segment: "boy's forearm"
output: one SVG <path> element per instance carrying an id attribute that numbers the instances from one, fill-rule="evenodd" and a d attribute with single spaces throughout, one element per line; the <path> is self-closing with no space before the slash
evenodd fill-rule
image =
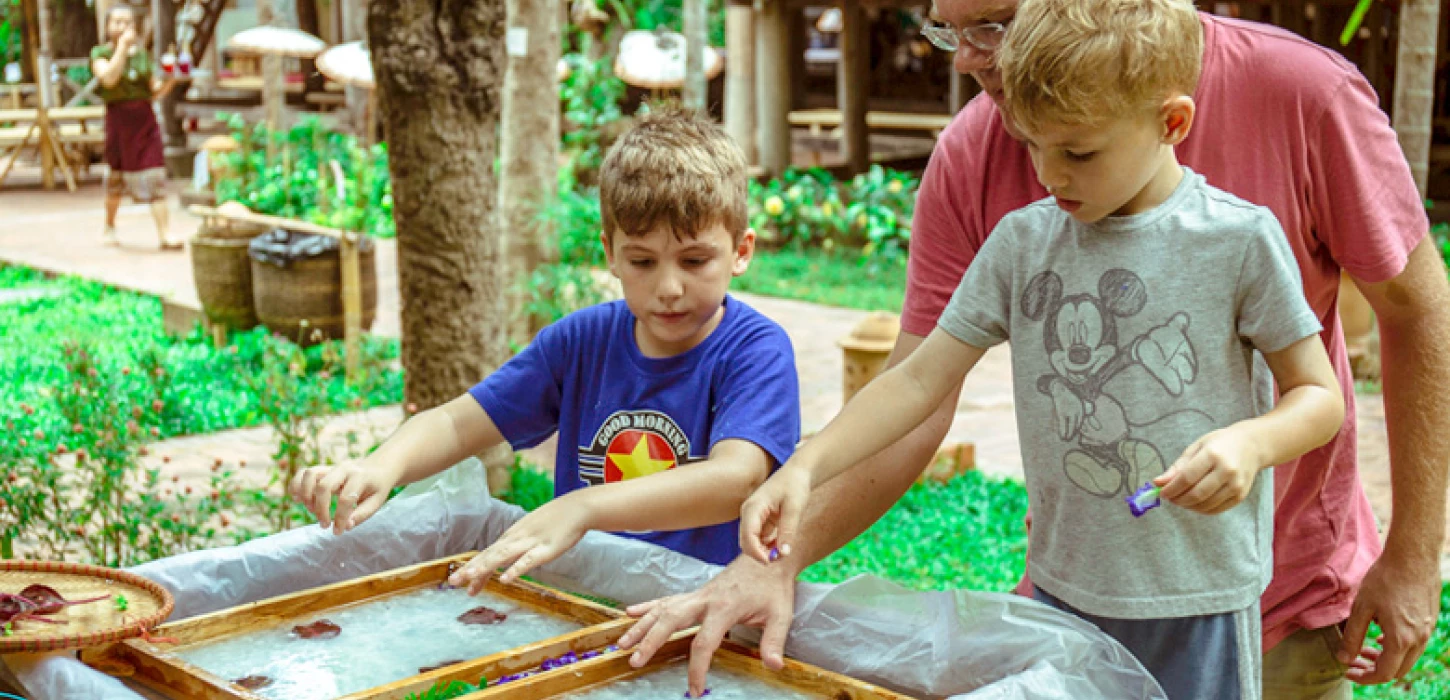
<path id="1" fill-rule="evenodd" d="M 648 530 L 678 530 L 709 526 L 734 520 L 739 517 L 741 504 L 762 481 L 767 470 L 766 464 L 746 465 L 713 459 L 676 468 L 645 477 L 573 491 L 560 500 L 575 500 L 574 506 L 584 510 L 587 529 L 609 531 Z"/>
<path id="2" fill-rule="evenodd" d="M 408 484 L 430 477 L 493 445 L 473 446 L 460 428 L 446 406 L 440 406 L 420 413 L 408 420 L 372 454 L 364 460 L 370 467 L 395 470 L 398 484 Z"/>
<path id="3" fill-rule="evenodd" d="M 1237 427 L 1246 434 L 1248 443 L 1255 446 L 1258 455 L 1256 460 L 1261 469 L 1291 461 L 1329 442 L 1340 429 L 1344 420 L 1344 401 L 1336 388 L 1307 383 L 1284 392 L 1273 409 L 1261 416 L 1243 421 Z"/>

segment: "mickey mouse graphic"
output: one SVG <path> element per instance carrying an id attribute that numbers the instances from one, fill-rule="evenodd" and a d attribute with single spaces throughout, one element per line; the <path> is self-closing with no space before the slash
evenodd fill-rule
<path id="1" fill-rule="evenodd" d="M 1161 453 L 1154 444 L 1130 435 L 1132 429 L 1168 418 L 1168 414 L 1144 423 L 1134 423 L 1118 398 L 1104 390 L 1106 383 L 1127 368 L 1141 365 L 1171 396 L 1178 396 L 1197 376 L 1197 359 L 1187 333 L 1191 319 L 1182 311 L 1171 316 L 1168 321 L 1125 343 L 1119 341 L 1118 321 L 1138 314 L 1147 304 L 1147 288 L 1135 272 L 1112 268 L 1099 277 L 1097 295 L 1080 294 L 1064 297 L 1062 277 L 1051 271 L 1040 272 L 1031 280 L 1021 298 L 1023 312 L 1032 320 L 1044 319 L 1044 345 L 1053 373 L 1040 377 L 1037 390 L 1051 398 L 1055 431 L 1062 440 L 1077 443 L 1064 457 L 1064 469 L 1069 480 L 1081 490 L 1104 499 L 1131 492 L 1140 484 L 1166 470 Z"/>

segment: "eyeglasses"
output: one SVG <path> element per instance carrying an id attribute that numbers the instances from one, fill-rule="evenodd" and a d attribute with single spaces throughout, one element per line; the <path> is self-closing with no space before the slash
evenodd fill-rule
<path id="1" fill-rule="evenodd" d="M 974 25 L 958 30 L 946 23 L 933 20 L 922 26 L 921 33 L 933 45 L 939 49 L 954 53 L 960 50 L 962 41 L 983 52 L 994 52 L 1000 45 L 1008 25 L 1001 21 Z"/>

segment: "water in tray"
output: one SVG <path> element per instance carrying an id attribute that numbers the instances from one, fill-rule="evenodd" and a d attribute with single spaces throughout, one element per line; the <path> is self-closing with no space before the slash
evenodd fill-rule
<path id="1" fill-rule="evenodd" d="M 579 623 L 551 617 L 488 592 L 472 598 L 462 589 L 439 590 L 434 587 L 289 622 L 282 626 L 176 652 L 178 657 L 228 680 L 252 676 L 270 677 L 272 683 L 252 692 L 279 700 L 326 700 L 417 675 L 419 669 L 446 661 L 474 659 L 556 636 L 581 628 Z M 341 627 L 341 633 L 333 639 L 299 639 L 290 632 L 293 626 L 325 618 Z M 481 604 L 508 615 L 506 621 L 490 625 L 466 625 L 455 618 Z"/>
<path id="2" fill-rule="evenodd" d="M 612 684 L 583 693 L 563 696 L 564 700 L 682 700 L 688 688 L 686 664 L 681 660 L 662 669 L 627 681 Z M 811 696 L 770 684 L 747 675 L 713 666 L 709 673 L 707 685 L 710 691 L 707 700 L 811 700 Z"/>

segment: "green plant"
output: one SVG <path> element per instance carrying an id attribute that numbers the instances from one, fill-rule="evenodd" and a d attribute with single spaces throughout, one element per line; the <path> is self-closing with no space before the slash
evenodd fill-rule
<path id="1" fill-rule="evenodd" d="M 847 197 L 848 204 L 846 216 L 853 241 L 864 241 L 861 254 L 868 258 L 882 257 L 891 260 L 904 258 L 910 237 L 910 224 L 919 180 L 906 173 L 887 170 L 874 163 L 868 172 L 856 176 L 849 185 Z"/>
<path id="2" fill-rule="evenodd" d="M 65 382 L 48 393 L 46 405 L 20 404 L 20 417 L 7 420 L 6 427 L 19 439 L 0 445 L 0 463 L 8 464 L 7 475 L 0 487 L 0 548 L 7 557 L 16 555 L 16 544 L 26 544 L 26 555 L 61 560 L 83 554 L 88 561 L 110 566 L 126 566 L 211 544 L 228 524 L 224 511 L 235 506 L 232 473 L 213 470 L 205 494 L 175 477 L 164 483 L 158 469 L 141 469 L 139 459 L 146 454 L 145 443 L 158 437 L 166 412 L 167 369 L 157 355 L 148 355 L 135 365 L 116 366 L 99 358 L 91 347 L 70 342 L 63 347 Z"/>
<path id="3" fill-rule="evenodd" d="M 299 219 L 385 238 L 396 236 L 386 145 L 379 144 L 365 150 L 352 135 L 324 130 L 316 117 L 304 119 L 285 132 L 275 132 L 263 124 L 249 126 L 238 115 L 232 115 L 227 122 L 240 148 L 221 157 L 224 168 L 215 185 L 218 202 L 238 201 L 256 212 Z"/>
<path id="4" fill-rule="evenodd" d="M 750 222 L 763 244 L 769 248 L 789 247 L 797 252 L 809 244 L 817 244 L 829 249 L 841 242 L 840 238 L 847 230 L 846 209 L 834 180 L 828 172 L 820 169 L 802 170 L 786 170 L 782 177 L 762 184 L 752 181 L 749 188 Z"/>
<path id="5" fill-rule="evenodd" d="M 591 184 L 611 141 L 611 127 L 623 118 L 619 105 L 627 87 L 613 72 L 609 58 L 591 59 L 577 52 L 563 56 L 571 71 L 560 87 L 561 110 L 565 128 L 562 138 L 562 148 L 569 161 L 568 171 L 572 180 Z"/>
<path id="6" fill-rule="evenodd" d="M 538 265 L 526 281 L 524 312 L 552 322 L 574 311 L 604 301 L 592 272 L 605 265 L 605 253 L 599 238 L 603 227 L 597 190 L 582 190 L 576 185 L 568 171 L 561 171 L 558 196 L 540 210 L 540 216 L 554 236 L 554 245 L 558 253 L 556 260 Z"/>

